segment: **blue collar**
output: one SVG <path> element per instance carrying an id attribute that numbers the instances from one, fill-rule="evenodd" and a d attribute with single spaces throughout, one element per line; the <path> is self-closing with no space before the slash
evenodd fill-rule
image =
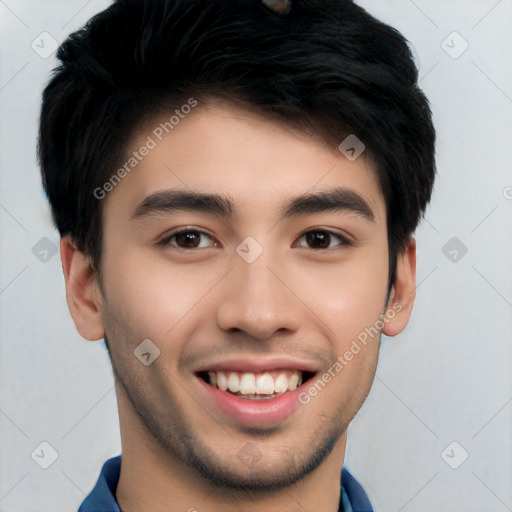
<path id="1" fill-rule="evenodd" d="M 118 504 L 115 498 L 115 494 L 120 474 L 121 460 L 120 455 L 106 461 L 103 466 L 97 482 L 93 490 L 85 499 L 78 510 L 78 512 L 121 512 Z M 342 491 L 340 501 L 339 512 L 374 512 L 365 492 L 361 486 L 345 467 L 343 468 L 341 477 Z"/>

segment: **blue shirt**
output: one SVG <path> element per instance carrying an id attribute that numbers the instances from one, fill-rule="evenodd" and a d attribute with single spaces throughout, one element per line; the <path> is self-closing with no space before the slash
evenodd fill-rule
<path id="1" fill-rule="evenodd" d="M 115 498 L 115 494 L 120 474 L 121 460 L 120 455 L 106 461 L 103 466 L 98 480 L 95 487 L 83 502 L 77 512 L 122 512 Z M 373 512 L 372 507 L 362 487 L 350 473 L 346 468 L 343 468 L 341 479 L 341 494 L 339 512 Z"/>

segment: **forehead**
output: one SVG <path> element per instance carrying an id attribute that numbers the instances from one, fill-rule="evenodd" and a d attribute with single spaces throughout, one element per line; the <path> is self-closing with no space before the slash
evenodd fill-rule
<path id="1" fill-rule="evenodd" d="M 350 189 L 362 197 L 370 206 L 378 222 L 385 222 L 385 203 L 376 172 L 368 155 L 364 153 L 352 162 L 336 147 L 329 147 L 326 143 L 308 136 L 289 126 L 231 105 L 210 103 L 201 105 L 181 116 L 164 113 L 149 120 L 134 135 L 121 165 L 128 171 L 108 195 L 104 207 L 112 212 L 121 209 L 133 213 L 144 198 L 159 191 L 174 188 L 196 192 L 222 194 L 233 199 L 234 215 L 241 209 L 262 214 L 286 199 L 340 187 Z"/>

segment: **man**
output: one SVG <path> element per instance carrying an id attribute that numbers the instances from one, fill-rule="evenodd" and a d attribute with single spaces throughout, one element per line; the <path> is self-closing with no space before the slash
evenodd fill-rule
<path id="1" fill-rule="evenodd" d="M 253 0 L 118 0 L 63 43 L 57 55 L 62 62 L 45 90 L 41 117 L 39 152 L 44 184 L 61 237 L 61 254 L 69 308 L 79 333 L 88 340 L 105 339 L 115 376 L 123 454 L 106 462 L 96 486 L 78 511 L 372 511 L 362 487 L 343 466 L 348 426 L 369 393 L 377 364 L 381 332 L 392 337 L 406 328 L 415 299 L 415 242 L 412 235 L 430 199 L 435 174 L 433 126 L 427 100 L 417 86 L 417 73 L 404 37 L 348 0 L 274 2 Z"/>

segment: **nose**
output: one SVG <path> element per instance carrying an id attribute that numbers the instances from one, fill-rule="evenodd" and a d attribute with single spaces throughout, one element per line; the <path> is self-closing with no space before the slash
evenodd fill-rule
<path id="1" fill-rule="evenodd" d="M 218 324 L 221 329 L 232 332 L 243 332 L 248 335 L 259 340 L 269 339 L 277 333 L 290 333 L 298 330 L 301 318 L 304 314 L 302 303 L 293 293 L 293 285 L 282 270 L 275 263 L 262 256 L 250 264 L 240 260 L 236 262 L 235 266 L 228 276 L 223 295 L 220 299 L 217 315 Z"/>

